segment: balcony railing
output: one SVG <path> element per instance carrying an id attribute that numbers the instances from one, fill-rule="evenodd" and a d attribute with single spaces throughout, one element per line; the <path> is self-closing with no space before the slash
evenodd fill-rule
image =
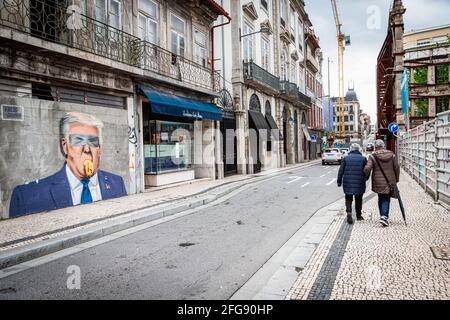
<path id="1" fill-rule="evenodd" d="M 297 99 L 298 95 L 298 89 L 297 85 L 288 81 L 280 81 L 280 90 L 281 94 L 293 99 Z"/>
<path id="2" fill-rule="evenodd" d="M 213 74 L 211 70 L 181 56 L 172 53 L 160 47 L 99 21 L 78 13 L 58 4 L 54 1 L 38 0 L 0 0 L 0 26 L 11 28 L 48 41 L 68 46 L 132 66 L 152 71 L 158 74 L 214 91 L 220 91 L 220 77 L 217 72 Z"/>
<path id="3" fill-rule="evenodd" d="M 269 72 L 263 68 L 259 66 L 252 61 L 246 62 L 244 60 L 243 64 L 244 80 L 251 80 L 256 81 L 266 86 L 271 88 L 275 91 L 280 91 L 280 82 L 278 77 L 276 77 Z"/>
<path id="4" fill-rule="evenodd" d="M 311 98 L 308 96 L 304 94 L 300 91 L 298 91 L 298 98 L 299 102 L 300 102 L 308 107 L 311 107 Z"/>
<path id="5" fill-rule="evenodd" d="M 320 70 L 319 69 L 319 66 L 317 61 L 315 57 L 311 54 L 309 50 L 307 52 L 307 64 L 316 71 Z"/>

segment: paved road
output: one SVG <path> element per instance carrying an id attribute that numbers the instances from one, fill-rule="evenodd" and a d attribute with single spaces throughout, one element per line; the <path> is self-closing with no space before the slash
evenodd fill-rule
<path id="1" fill-rule="evenodd" d="M 314 165 L 303 169 L 294 169 L 251 187 L 221 203 L 208 208 L 201 208 L 196 212 L 90 248 L 0 279 L 0 299 L 209 299 L 227 299 L 253 275 L 317 210 L 343 197 L 342 190 L 336 187 L 337 166 Z M 72 290 L 67 289 L 68 267 L 73 265 L 81 267 L 81 289 Z"/>

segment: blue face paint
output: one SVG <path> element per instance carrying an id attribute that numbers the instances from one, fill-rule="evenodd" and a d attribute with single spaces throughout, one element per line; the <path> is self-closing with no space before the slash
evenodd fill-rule
<path id="1" fill-rule="evenodd" d="M 99 147 L 99 137 L 97 136 L 88 135 L 76 134 L 72 134 L 70 135 L 69 136 L 69 143 L 74 147 L 81 147 L 87 145 L 91 146 L 92 147 Z"/>

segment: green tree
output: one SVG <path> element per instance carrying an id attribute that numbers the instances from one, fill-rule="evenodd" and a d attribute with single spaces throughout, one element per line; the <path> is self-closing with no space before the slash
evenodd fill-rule
<path id="1" fill-rule="evenodd" d="M 442 64 L 436 66 L 436 83 L 439 84 L 447 84 L 449 81 L 449 68 L 448 64 Z"/>
<path id="2" fill-rule="evenodd" d="M 424 85 L 422 84 L 427 84 L 428 67 L 420 67 L 414 69 L 414 80 L 415 84 Z"/>
<path id="3" fill-rule="evenodd" d="M 436 100 L 436 113 L 439 113 L 444 112 L 449 110 L 449 96 L 444 96 L 440 97 L 437 97 Z"/>
<path id="4" fill-rule="evenodd" d="M 419 117 L 428 117 L 428 100 L 426 99 L 417 99 L 415 100 L 414 101 L 415 106 L 414 111 L 414 116 Z"/>

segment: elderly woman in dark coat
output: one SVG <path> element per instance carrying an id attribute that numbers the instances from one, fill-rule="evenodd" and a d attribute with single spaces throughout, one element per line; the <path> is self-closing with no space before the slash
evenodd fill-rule
<path id="1" fill-rule="evenodd" d="M 353 196 L 355 199 L 355 207 L 357 220 L 363 220 L 362 213 L 362 197 L 366 190 L 366 176 L 364 172 L 364 168 L 367 163 L 367 159 L 361 154 L 359 145 L 355 143 L 351 145 L 349 154 L 343 159 L 339 170 L 337 182 L 339 188 L 343 183 L 343 189 L 345 196 L 347 217 L 347 221 L 349 224 L 353 224 L 352 211 L 352 206 Z"/>

